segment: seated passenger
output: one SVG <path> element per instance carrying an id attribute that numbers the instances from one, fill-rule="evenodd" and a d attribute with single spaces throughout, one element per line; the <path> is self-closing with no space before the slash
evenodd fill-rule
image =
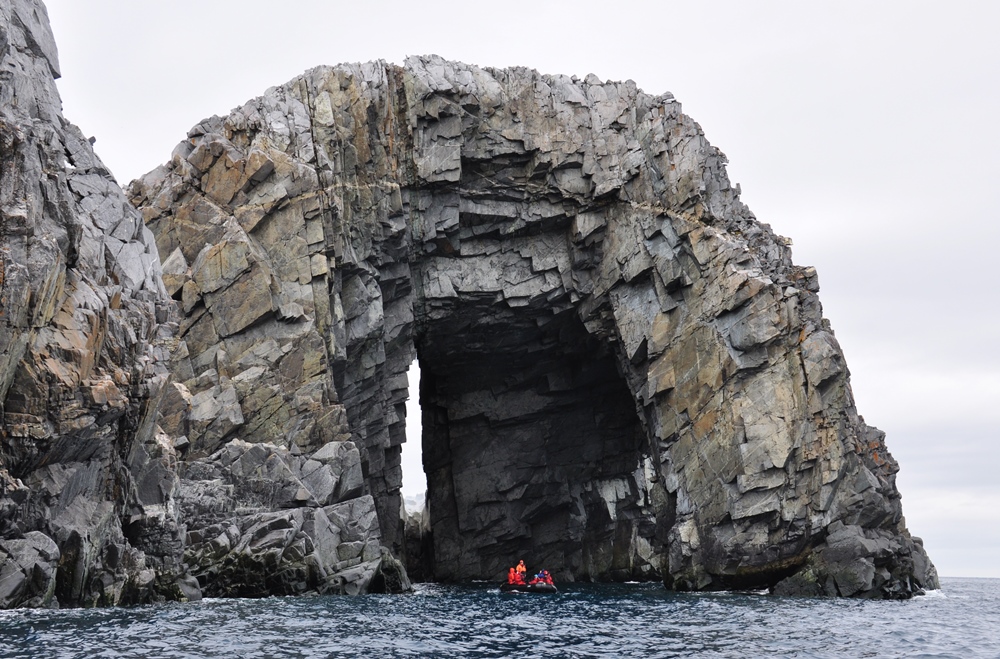
<path id="1" fill-rule="evenodd" d="M 514 566 L 509 569 L 507 584 L 513 584 L 517 583 L 518 576 L 516 572 Z"/>

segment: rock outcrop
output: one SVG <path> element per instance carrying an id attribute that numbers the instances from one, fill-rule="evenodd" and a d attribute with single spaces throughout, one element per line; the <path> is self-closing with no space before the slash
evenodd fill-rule
<path id="1" fill-rule="evenodd" d="M 820 308 L 816 271 L 793 265 L 787 242 L 755 219 L 726 178 L 724 159 L 670 95 L 650 96 L 626 83 L 480 68 L 429 57 L 315 69 L 220 118 L 193 127 L 166 164 L 131 185 L 129 202 L 79 130 L 62 117 L 55 87 L 59 59 L 39 0 L 0 1 L 0 607 L 116 604 L 220 596 L 407 590 L 403 555 L 421 577 L 439 580 L 496 579 L 521 555 L 546 566 L 562 580 L 660 579 L 674 589 L 772 588 L 777 594 L 906 597 L 938 584 L 934 568 L 905 526 L 885 437 L 856 414 L 842 352 Z M 419 357 L 429 515 L 414 518 L 405 534 L 400 494 L 407 369 Z"/>
<path id="2" fill-rule="evenodd" d="M 236 366 L 223 352 L 188 356 L 211 322 L 197 324 L 199 312 L 182 314 L 173 300 L 181 250 L 161 264 L 153 235 L 78 129 L 63 118 L 55 82 L 59 62 L 44 6 L 35 0 L 0 1 L 0 417 L 0 607 L 126 604 L 214 596 L 407 590 L 410 586 L 403 565 L 385 548 L 375 506 L 386 494 L 368 492 L 343 405 L 337 405 L 322 332 L 308 327 L 297 289 L 274 291 L 283 323 L 277 332 L 261 322 L 271 311 L 273 277 L 250 244 L 205 239 L 221 246 L 192 257 L 199 300 L 205 300 L 222 336 L 253 336 L 254 328 L 272 333 Z M 271 162 L 253 160 L 239 171 L 241 187 L 263 181 L 274 170 Z M 251 283 L 238 297 L 229 284 L 244 273 Z M 217 194 L 235 181 L 226 173 L 211 189 Z M 234 429 L 256 440 L 253 446 L 240 440 Z M 206 219 L 197 208 L 192 226 Z"/>
<path id="3" fill-rule="evenodd" d="M 294 574 L 272 579 L 278 593 L 318 588 L 346 569 L 372 569 L 379 542 L 398 554 L 405 544 L 400 515 L 400 463 L 407 367 L 419 355 L 431 532 L 433 576 L 437 580 L 495 579 L 520 555 L 549 567 L 561 579 L 661 579 L 675 589 L 772 588 L 781 593 L 906 597 L 937 582 L 920 542 L 907 534 L 883 433 L 866 425 L 855 409 L 843 355 L 820 307 L 816 271 L 793 265 L 787 241 L 756 220 L 727 179 L 724 159 L 670 95 L 650 96 L 627 83 L 482 68 L 422 56 L 400 66 L 378 63 L 316 68 L 233 111 L 195 125 L 167 163 L 131 185 L 130 192 L 163 256 L 163 282 L 180 310 L 179 330 L 160 422 L 181 460 L 180 506 L 192 526 L 186 556 L 207 589 L 223 594 L 230 577 L 293 556 Z M 350 539 L 342 562 L 313 557 L 334 529 Z M 332 448 L 357 457 L 362 485 L 323 458 Z M 249 564 L 230 561 L 236 546 L 250 547 Z M 251 518 L 228 501 L 253 501 Z"/>
<path id="4" fill-rule="evenodd" d="M 153 237 L 79 130 L 64 119 L 54 80 L 59 74 L 57 53 L 43 5 L 33 0 L 0 1 L 0 607 L 113 604 L 196 594 L 180 560 L 184 537 L 172 495 L 176 479 L 173 449 L 155 430 L 156 407 L 167 377 L 165 342 L 171 331 L 165 322 L 171 302 L 159 277 L 160 264 Z"/>
<path id="5" fill-rule="evenodd" d="M 250 597 L 303 594 L 307 592 L 356 594 L 371 590 L 372 581 L 384 566 L 396 564 L 382 546 L 372 495 L 364 494 L 359 453 L 351 442 L 330 442 L 307 458 L 294 455 L 286 448 L 266 443 L 248 443 L 235 438 L 210 457 L 184 463 L 177 500 L 188 531 L 184 558 L 206 595 Z M 397 587 L 403 590 L 410 589 L 404 572 Z"/>

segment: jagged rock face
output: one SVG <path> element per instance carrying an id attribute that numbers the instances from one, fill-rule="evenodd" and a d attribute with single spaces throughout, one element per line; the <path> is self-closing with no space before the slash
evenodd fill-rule
<path id="1" fill-rule="evenodd" d="M 331 272 L 324 253 L 333 218 L 315 171 L 297 151 L 300 132 L 308 133 L 308 119 L 280 101 L 297 133 L 293 142 L 274 137 L 289 153 L 267 144 L 232 143 L 218 119 L 206 121 L 178 149 L 170 168 L 160 168 L 131 189 L 164 255 L 164 282 L 183 316 L 171 367 L 174 377 L 161 410 L 160 422 L 180 450 L 182 515 L 188 530 L 185 558 L 206 594 L 253 596 L 315 592 L 361 592 L 410 588 L 405 572 L 383 545 L 400 550 L 399 447 L 404 438 L 402 410 L 406 393 L 405 369 L 415 354 L 404 336 L 392 350 L 398 363 L 387 377 L 382 336 L 358 347 L 354 327 L 344 328 L 344 310 L 330 292 L 349 271 Z M 364 287 L 358 275 L 344 285 Z M 369 311 L 346 310 L 368 318 Z"/>
<path id="2" fill-rule="evenodd" d="M 292 261 L 279 247 L 273 260 L 249 240 L 217 240 L 209 221 L 210 204 L 191 206 L 189 221 L 173 227 L 180 234 L 194 227 L 216 247 L 189 255 L 195 274 L 185 293 L 197 290 L 198 310 L 183 304 L 183 325 L 171 296 L 176 290 L 178 269 L 188 272 L 183 249 L 170 254 L 163 277 L 154 237 L 78 129 L 62 118 L 54 78 L 59 75 L 56 51 L 43 4 L 32 0 L 0 1 L 0 416 L 0 607 L 145 603 L 152 600 L 200 598 L 201 594 L 255 596 L 312 592 L 394 592 L 410 588 L 404 568 L 383 546 L 375 505 L 388 497 L 367 492 L 360 452 L 351 438 L 346 409 L 336 403 L 330 360 L 326 358 L 326 328 L 316 329 L 301 305 L 302 291 L 293 284 L 271 291 Z M 256 185 L 274 172 L 273 162 L 256 154 L 235 172 L 217 167 L 207 188 L 218 197 L 230 186 Z M 226 348 L 242 358 L 233 362 L 224 350 L 203 351 L 212 336 L 231 338 Z M 267 220 L 274 231 L 282 231 L 277 211 Z M 252 446 L 240 440 L 235 430 L 257 439 Z M 283 323 L 275 327 L 266 322 L 276 312 Z M 303 178 L 297 193 L 315 184 Z M 229 287 L 234 281 L 249 283 L 243 290 Z"/>
<path id="3" fill-rule="evenodd" d="M 188 531 L 184 558 L 206 595 L 252 597 L 301 594 L 309 592 L 358 594 L 367 590 L 388 557 L 380 542 L 380 531 L 372 497 L 365 494 L 359 453 L 351 442 L 330 442 L 308 458 L 294 455 L 286 448 L 234 439 L 212 456 L 183 464 L 177 500 Z M 403 589 L 410 588 L 404 577 Z"/>
<path id="4" fill-rule="evenodd" d="M 184 538 L 172 497 L 176 476 L 171 466 L 176 457 L 167 437 L 154 431 L 156 406 L 167 375 L 165 351 L 171 328 L 162 324 L 170 303 L 159 276 L 159 261 L 153 237 L 79 130 L 63 118 L 54 79 L 59 74 L 56 49 L 42 3 L 31 0 L 0 1 L 0 404 L 0 607 L 111 604 L 193 594 L 180 561 Z"/>
<path id="5" fill-rule="evenodd" d="M 355 441 L 386 545 L 398 551 L 403 541 L 398 519 L 405 372 L 416 350 L 424 377 L 421 389 L 435 579 L 497 578 L 519 556 L 547 566 L 563 579 L 659 578 L 678 589 L 776 586 L 779 592 L 904 597 L 937 580 L 920 544 L 906 532 L 894 479 L 897 468 L 878 431 L 865 425 L 854 408 L 842 353 L 820 309 L 816 272 L 792 264 L 786 241 L 755 220 L 725 176 L 724 159 L 670 95 L 650 96 L 625 83 L 479 68 L 431 58 L 412 58 L 402 67 L 380 63 L 317 68 L 232 112 L 196 125 L 168 163 L 134 184 L 130 193 L 157 237 L 168 288 L 183 308 L 185 347 L 172 367 L 190 399 L 165 427 L 188 437 L 190 456 L 205 456 L 233 436 L 304 452 L 337 438 Z"/>

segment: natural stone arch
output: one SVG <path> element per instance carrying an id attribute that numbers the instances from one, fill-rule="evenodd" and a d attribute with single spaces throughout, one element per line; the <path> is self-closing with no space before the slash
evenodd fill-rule
<path id="1" fill-rule="evenodd" d="M 892 462 L 879 431 L 865 425 L 854 409 L 842 355 L 819 306 L 815 271 L 793 265 L 786 242 L 754 219 L 724 175 L 724 158 L 670 95 L 651 97 L 626 84 L 476 67 L 417 57 L 402 67 L 376 63 L 317 69 L 191 131 L 168 164 L 133 185 L 132 196 L 157 236 L 168 290 L 181 305 L 176 391 L 164 409 L 164 427 L 191 440 L 184 460 L 199 465 L 222 448 L 248 456 L 234 438 L 269 447 L 288 465 L 288 494 L 272 493 L 262 505 L 305 507 L 290 527 L 319 547 L 314 527 L 349 503 L 354 516 L 377 512 L 378 526 L 344 550 L 370 563 L 372 541 L 400 550 L 399 461 L 406 370 L 416 350 L 428 375 L 424 395 L 438 578 L 493 578 L 514 546 L 557 561 L 557 548 L 579 542 L 585 547 L 563 560 L 565 578 L 624 578 L 659 574 L 676 589 L 780 585 L 787 592 L 902 595 L 934 580 L 933 569 L 903 524 Z M 517 397 L 527 412 L 508 425 L 526 447 L 568 434 L 562 425 L 543 434 L 531 414 L 577 421 L 596 396 L 615 422 L 586 424 L 590 437 L 563 470 L 534 464 L 527 483 L 467 487 L 491 463 L 462 453 L 484 437 L 496 446 Z M 489 366 L 495 360 L 476 390 L 463 387 L 463 370 Z M 535 534 L 531 504 L 557 522 Z M 608 393 L 587 393 L 586 381 L 598 375 Z M 357 464 L 364 486 L 342 488 Z M 332 460 L 334 445 L 344 447 L 346 464 Z M 504 450 L 491 449 L 507 475 Z"/>

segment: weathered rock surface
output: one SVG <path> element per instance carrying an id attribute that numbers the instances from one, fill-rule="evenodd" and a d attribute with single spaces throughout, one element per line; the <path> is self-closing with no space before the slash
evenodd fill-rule
<path id="1" fill-rule="evenodd" d="M 276 579 L 279 593 L 326 587 L 343 564 L 307 558 L 330 530 L 331 510 L 350 502 L 351 515 L 377 514 L 377 527 L 362 521 L 350 559 L 373 564 L 375 539 L 397 553 L 404 547 L 399 496 L 406 370 L 419 354 L 434 579 L 498 578 L 521 555 L 550 568 L 560 579 L 661 579 L 677 590 L 767 586 L 787 594 L 904 597 L 936 583 L 935 571 L 903 521 L 893 461 L 879 433 L 857 415 L 841 350 L 820 308 L 816 271 L 793 265 L 787 243 L 753 217 L 727 179 L 724 159 L 670 95 L 649 96 L 627 83 L 542 75 L 527 69 L 494 70 L 423 57 L 399 66 L 376 63 L 320 67 L 190 131 L 168 163 L 133 183 L 130 192 L 163 255 L 164 281 L 182 314 L 161 423 L 183 459 L 182 507 L 193 525 L 187 556 L 206 579 L 252 568 L 226 562 L 227 547 L 247 545 L 253 569 L 269 560 L 294 574 Z M 345 501 L 341 473 L 308 479 L 316 455 L 338 444 L 356 446 L 364 494 Z M 237 456 L 252 455 L 264 477 L 255 485 Z M 230 503 L 242 497 L 259 501 L 250 520 Z"/>
<path id="2" fill-rule="evenodd" d="M 351 442 L 332 442 L 307 458 L 272 444 L 249 443 L 234 439 L 212 456 L 183 464 L 181 485 L 177 497 L 188 531 L 185 559 L 207 595 L 251 597 L 326 592 L 355 594 L 367 591 L 384 558 L 373 498 L 364 494 L 359 453 Z"/>
<path id="3" fill-rule="evenodd" d="M 130 204 L 80 132 L 62 117 L 54 83 L 59 63 L 43 5 L 36 0 L 0 1 L 0 607 L 113 604 L 217 596 L 406 590 L 409 584 L 400 554 L 426 579 L 498 579 L 518 556 L 549 567 L 560 579 L 662 579 L 676 589 L 771 588 L 779 594 L 906 597 L 938 582 L 921 544 L 906 531 L 884 434 L 866 425 L 855 410 L 843 356 L 819 304 L 816 271 L 793 265 L 787 243 L 753 217 L 725 176 L 724 159 L 670 95 L 647 96 L 632 84 L 480 68 L 423 56 L 399 66 L 380 63 L 317 68 L 232 112 L 196 125 L 166 164 L 132 185 Z M 405 536 L 399 491 L 408 366 L 419 354 L 429 517 L 414 518 Z"/>
<path id="4" fill-rule="evenodd" d="M 171 303 L 159 277 L 160 264 L 153 237 L 79 130 L 63 118 L 54 80 L 59 71 L 57 53 L 42 3 L 31 0 L 0 1 L 0 607 L 111 604 L 180 596 L 188 580 L 180 559 L 183 532 L 173 503 L 173 448 L 155 430 L 155 408 L 167 377 L 165 343 L 171 328 L 163 323 Z"/>
<path id="5" fill-rule="evenodd" d="M 191 206 L 189 222 L 175 225 L 178 235 L 195 226 L 205 239 L 192 254 L 177 249 L 160 262 L 153 235 L 78 129 L 63 118 L 55 85 L 59 65 L 44 6 L 35 0 L 1 0 L 0 5 L 0 471 L 0 606 L 73 606 L 200 598 L 201 594 L 253 596 L 310 592 L 396 591 L 410 588 L 404 568 L 383 546 L 382 533 L 343 406 L 337 404 L 323 330 L 317 330 L 299 302 L 303 292 L 293 284 L 273 289 L 292 262 L 275 235 L 274 260 L 229 228 L 204 227 L 211 206 Z M 226 189 L 256 185 L 274 172 L 274 164 L 259 152 L 230 172 L 225 154 L 205 152 L 209 160 L 224 156 L 206 183 L 215 203 L 225 202 Z M 224 350 L 202 351 L 210 337 L 229 337 L 235 363 Z M 227 240 L 212 238 L 217 228 Z"/>

